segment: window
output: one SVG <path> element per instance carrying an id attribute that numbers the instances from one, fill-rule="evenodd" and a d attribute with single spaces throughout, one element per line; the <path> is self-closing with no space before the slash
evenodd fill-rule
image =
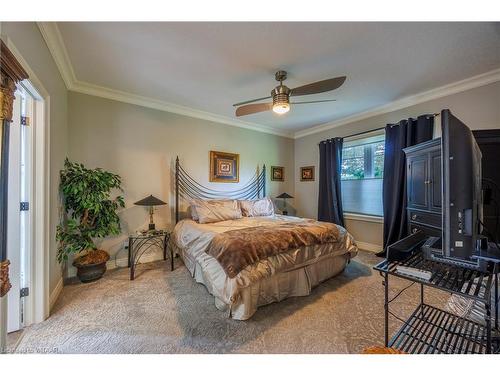
<path id="1" fill-rule="evenodd" d="M 347 213 L 354 213 L 377 216 L 383 216 L 382 199 L 382 185 L 384 161 L 385 137 L 383 133 L 378 132 L 359 138 L 344 142 L 342 154 L 342 162 L 341 181 L 343 210 Z"/>

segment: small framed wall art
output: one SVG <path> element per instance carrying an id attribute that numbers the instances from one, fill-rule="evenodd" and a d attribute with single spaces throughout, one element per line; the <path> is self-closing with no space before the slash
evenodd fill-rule
<path id="1" fill-rule="evenodd" d="M 210 169 L 209 178 L 210 182 L 224 182 L 235 183 L 239 182 L 239 154 L 228 153 L 224 152 L 214 151 L 210 151 Z"/>
<path id="2" fill-rule="evenodd" d="M 314 171 L 315 166 L 308 166 L 304 167 L 301 167 L 300 170 L 301 181 L 313 181 L 315 180 Z"/>
<path id="3" fill-rule="evenodd" d="M 278 181 L 283 182 L 284 180 L 284 167 L 278 166 L 271 166 L 271 180 L 274 181 Z"/>

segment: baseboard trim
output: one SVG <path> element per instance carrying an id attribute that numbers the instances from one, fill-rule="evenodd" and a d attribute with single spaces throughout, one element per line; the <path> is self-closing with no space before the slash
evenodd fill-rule
<path id="1" fill-rule="evenodd" d="M 117 259 L 109 260 L 106 264 L 107 269 L 109 270 L 117 268 L 121 268 L 129 266 L 128 265 L 128 259 L 126 258 L 119 258 Z M 163 252 L 156 252 L 152 253 L 143 255 L 140 259 L 140 264 L 144 263 L 155 262 L 153 261 L 163 260 Z"/>
<path id="2" fill-rule="evenodd" d="M 357 244 L 359 249 L 375 253 L 382 251 L 382 246 L 380 245 L 364 242 L 360 241 L 356 241 Z"/>
<path id="3" fill-rule="evenodd" d="M 60 295 L 63 289 L 64 284 L 63 282 L 63 278 L 61 277 L 56 285 L 56 286 L 52 292 L 50 293 L 49 302 L 49 311 L 51 311 L 53 307 Z"/>
<path id="4" fill-rule="evenodd" d="M 110 270 L 118 268 L 124 268 L 128 267 L 128 258 L 118 258 L 116 259 L 112 259 L 107 262 L 106 265 L 107 270 Z M 158 252 L 153 252 L 149 254 L 144 254 L 140 259 L 140 264 L 152 262 L 160 260 L 163 260 L 163 251 L 156 251 Z M 65 280 L 66 284 L 70 284 L 74 282 L 78 282 L 78 279 L 76 275 L 76 272 L 72 272 L 72 274 L 68 276 Z M 52 293 L 50 298 L 51 304 L 52 308 Z M 55 293 L 57 286 L 56 288 L 53 293 Z M 57 299 L 57 296 L 53 297 Z"/>

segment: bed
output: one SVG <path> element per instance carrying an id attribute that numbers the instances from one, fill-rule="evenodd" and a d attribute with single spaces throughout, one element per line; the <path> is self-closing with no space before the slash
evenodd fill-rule
<path id="1" fill-rule="evenodd" d="M 181 167 L 177 158 L 176 165 L 176 225 L 171 237 L 171 242 L 175 252 L 181 256 L 186 267 L 196 282 L 203 284 L 214 298 L 216 307 L 220 310 L 227 312 L 228 316 L 237 320 L 247 320 L 257 311 L 258 307 L 283 300 L 289 297 L 310 295 L 312 288 L 324 281 L 341 273 L 349 262 L 357 253 L 357 247 L 353 238 L 345 228 L 329 223 L 322 223 L 314 220 L 276 214 L 238 218 L 207 223 L 201 223 L 189 217 L 182 218 L 180 212 L 180 199 L 216 199 L 222 197 L 227 200 L 258 199 L 265 195 L 265 166 L 251 181 L 238 191 L 226 192 L 218 192 L 205 188 L 192 179 Z M 254 241 L 259 253 L 260 239 L 283 230 L 286 238 L 293 238 L 291 245 L 273 253 L 256 257 L 242 257 L 247 259 L 234 270 L 224 262 L 223 258 L 214 252 L 218 239 L 231 237 L 250 236 L 240 243 L 243 248 Z M 303 241 L 303 237 L 311 236 L 310 232 L 319 233 L 323 241 Z"/>

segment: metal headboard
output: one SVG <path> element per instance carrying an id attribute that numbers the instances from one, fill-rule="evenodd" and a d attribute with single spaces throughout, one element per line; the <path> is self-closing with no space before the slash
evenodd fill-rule
<path id="1" fill-rule="evenodd" d="M 260 198 L 266 196 L 266 168 L 264 163 L 261 172 L 257 166 L 256 174 L 242 187 L 236 190 L 230 191 L 219 191 L 208 188 L 202 185 L 192 178 L 183 168 L 180 163 L 177 155 L 175 167 L 175 216 L 176 224 L 179 220 L 179 206 L 180 198 L 191 199 L 221 199 L 226 198 L 243 200 Z"/>

